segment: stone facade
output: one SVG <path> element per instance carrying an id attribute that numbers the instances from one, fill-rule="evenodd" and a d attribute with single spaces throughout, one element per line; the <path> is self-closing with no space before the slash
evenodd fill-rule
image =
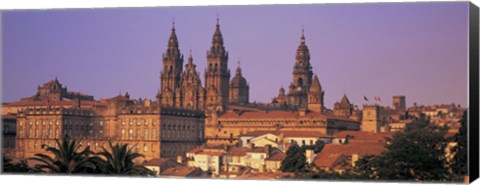
<path id="1" fill-rule="evenodd" d="M 95 152 L 101 151 L 101 147 L 107 147 L 108 142 L 127 144 L 135 151 L 144 154 L 146 160 L 162 157 L 169 157 L 173 158 L 203 143 L 203 113 L 199 112 L 159 109 L 159 107 L 141 104 L 124 96 L 120 95 L 116 97 L 99 101 L 96 103 L 106 105 L 105 108 L 31 108 L 25 109 L 17 114 L 17 127 L 15 157 L 20 158 L 26 158 L 31 157 L 35 154 L 44 152 L 43 145 L 55 146 L 55 139 L 61 139 L 67 136 L 81 141 L 84 147 L 89 146 Z"/>

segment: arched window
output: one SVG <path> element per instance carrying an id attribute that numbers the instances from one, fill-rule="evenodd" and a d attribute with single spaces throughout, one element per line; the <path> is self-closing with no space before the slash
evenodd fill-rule
<path id="1" fill-rule="evenodd" d="M 303 85 L 303 79 L 302 78 L 298 78 L 297 80 L 297 84 L 301 86 Z"/>

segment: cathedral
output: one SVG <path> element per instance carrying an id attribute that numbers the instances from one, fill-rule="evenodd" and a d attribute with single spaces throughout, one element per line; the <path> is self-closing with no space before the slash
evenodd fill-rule
<path id="1" fill-rule="evenodd" d="M 188 63 L 184 66 L 184 57 L 180 51 L 174 25 L 172 27 L 167 49 L 163 56 L 163 66 L 160 79 L 162 87 L 157 95 L 157 103 L 163 108 L 182 110 L 200 111 L 205 113 L 205 138 L 208 143 L 221 144 L 238 142 L 238 136 L 245 133 L 260 130 L 305 130 L 316 129 L 323 133 L 333 133 L 344 129 L 359 130 L 359 121 L 349 119 L 345 116 L 329 114 L 324 105 L 324 91 L 317 76 L 313 73 L 310 61 L 310 52 L 308 48 L 303 29 L 300 39 L 300 43 L 296 51 L 291 81 L 287 94 L 282 86 L 278 96 L 270 103 L 249 103 L 249 83 L 242 75 L 242 70 L 238 64 L 233 78 L 228 67 L 229 54 L 224 44 L 223 39 L 218 18 L 212 40 L 211 46 L 207 52 L 206 61 L 206 67 L 204 75 L 204 87 L 202 84 L 199 73 L 196 69 L 190 52 Z"/>

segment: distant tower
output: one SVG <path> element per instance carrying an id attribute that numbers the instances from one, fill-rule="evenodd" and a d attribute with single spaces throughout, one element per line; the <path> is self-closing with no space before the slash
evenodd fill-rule
<path id="1" fill-rule="evenodd" d="M 315 112 L 323 112 L 324 102 L 324 91 L 323 91 L 317 76 L 315 74 L 313 81 L 308 90 L 308 109 Z"/>
<path id="2" fill-rule="evenodd" d="M 223 106 L 228 103 L 229 97 L 229 88 L 230 72 L 228 68 L 228 53 L 225 49 L 222 35 L 220 30 L 219 19 L 217 19 L 216 29 L 212 41 L 212 45 L 209 51 L 207 51 L 207 68 L 205 71 L 205 78 L 206 100 L 206 107 L 212 110 L 219 111 L 223 111 Z"/>
<path id="3" fill-rule="evenodd" d="M 161 106 L 164 107 L 174 108 L 179 107 L 178 103 L 181 102 L 181 97 L 179 93 L 180 87 L 180 81 L 183 65 L 183 56 L 180 52 L 174 24 L 173 23 L 170 37 L 168 43 L 168 47 L 166 51 L 163 55 L 163 68 L 160 75 L 161 83 Z"/>
<path id="4" fill-rule="evenodd" d="M 249 99 L 249 87 L 247 81 L 242 75 L 240 65 L 238 65 L 235 76 L 232 79 L 230 83 L 230 102 L 233 103 L 248 103 Z"/>
<path id="5" fill-rule="evenodd" d="M 367 132 L 371 132 L 376 133 L 380 131 L 380 107 L 377 105 L 364 105 L 362 112 L 362 121 L 361 130 Z"/>
<path id="6" fill-rule="evenodd" d="M 406 109 L 406 100 L 405 96 L 393 96 L 392 101 L 392 108 L 395 110 L 401 111 L 405 111 Z"/>
<path id="7" fill-rule="evenodd" d="M 290 84 L 288 98 L 289 96 L 289 105 L 300 108 L 307 108 L 307 93 L 309 88 L 312 81 L 312 74 L 313 76 L 312 68 L 310 62 L 310 57 L 309 50 L 305 42 L 305 38 L 304 33 L 302 28 L 301 42 L 297 49 L 294 67 L 293 74 L 293 82 Z"/>
<path id="8" fill-rule="evenodd" d="M 353 107 L 345 93 L 340 102 L 336 102 L 334 105 L 334 114 L 335 116 L 339 116 L 348 117 L 352 115 L 353 109 Z"/>
<path id="9" fill-rule="evenodd" d="M 185 69 L 181 76 L 181 85 L 182 93 L 181 97 L 183 97 L 182 106 L 183 109 L 192 110 L 204 110 L 204 104 L 205 90 L 202 86 L 200 76 L 196 70 L 196 66 L 193 62 L 193 58 L 190 50 L 188 61 L 189 62 L 185 65 Z"/>

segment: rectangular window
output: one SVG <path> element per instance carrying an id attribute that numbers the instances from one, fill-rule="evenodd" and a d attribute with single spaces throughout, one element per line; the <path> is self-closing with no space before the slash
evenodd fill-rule
<path id="1" fill-rule="evenodd" d="M 132 139 L 133 137 L 133 129 L 129 129 L 129 139 Z"/>
<path id="2" fill-rule="evenodd" d="M 144 138 L 147 139 L 149 138 L 148 131 L 148 129 L 144 129 Z"/>
<path id="3" fill-rule="evenodd" d="M 152 132 L 152 139 L 156 139 L 157 135 L 156 137 L 156 129 L 153 129 Z"/>

